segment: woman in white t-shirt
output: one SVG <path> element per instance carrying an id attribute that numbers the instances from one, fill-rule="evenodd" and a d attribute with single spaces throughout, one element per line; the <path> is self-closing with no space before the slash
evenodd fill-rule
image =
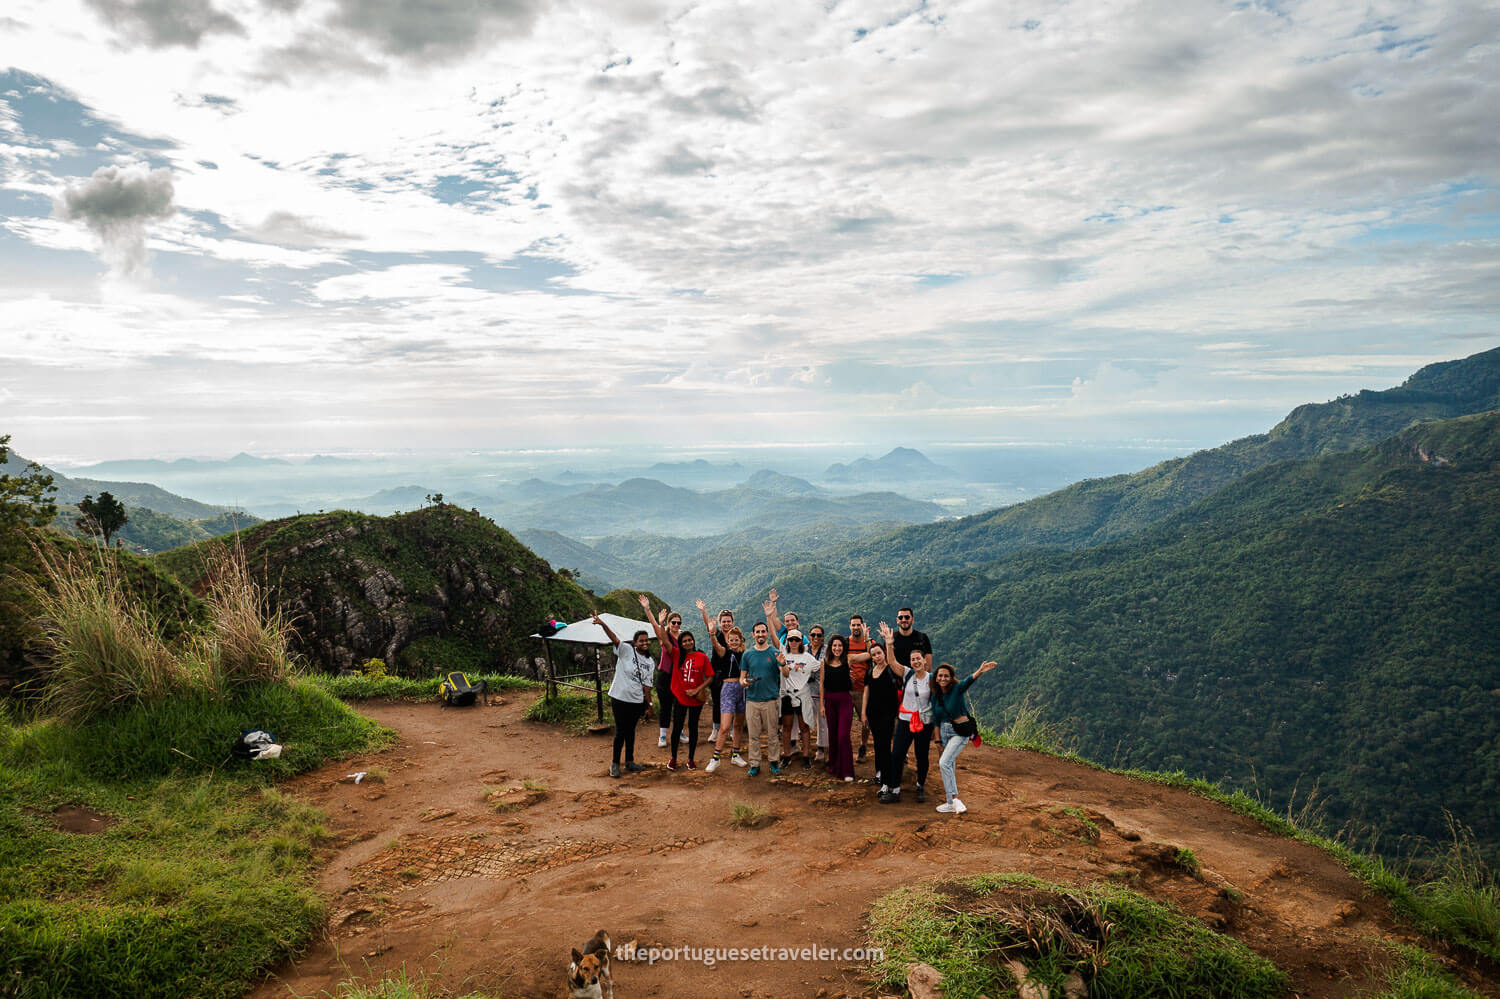
<path id="1" fill-rule="evenodd" d="M 624 770 L 639 772 L 645 768 L 634 761 L 634 740 L 636 726 L 646 709 L 650 690 L 654 682 L 655 664 L 649 653 L 650 636 L 644 629 L 637 631 L 629 643 L 621 641 L 595 611 L 592 621 L 602 627 L 607 638 L 616 648 L 615 672 L 609 691 L 615 731 L 610 777 L 621 777 L 621 753 L 624 749 Z"/>
<path id="2" fill-rule="evenodd" d="M 914 649 L 910 654 L 910 667 L 903 678 L 902 692 L 893 740 L 891 767 L 893 774 L 886 776 L 889 790 L 878 798 L 882 804 L 900 803 L 901 786 L 908 749 L 916 746 L 916 800 L 920 803 L 926 801 L 924 786 L 928 774 L 932 725 L 930 660 L 925 653 Z"/>
<path id="3" fill-rule="evenodd" d="M 791 735 L 795 727 L 800 726 L 799 742 L 802 752 L 804 770 L 812 768 L 813 733 L 816 729 L 816 703 L 812 695 L 811 681 L 820 664 L 817 658 L 804 650 L 803 636 L 799 629 L 787 631 L 785 642 L 786 652 L 782 666 L 781 696 L 781 732 L 782 760 L 789 760 Z"/>

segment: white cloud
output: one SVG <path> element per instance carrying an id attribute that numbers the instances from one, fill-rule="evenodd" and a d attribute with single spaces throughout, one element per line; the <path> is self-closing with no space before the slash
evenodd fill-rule
<path id="1" fill-rule="evenodd" d="M 725 371 L 789 414 L 817 396 L 830 435 L 858 429 L 823 386 L 829 371 L 852 362 L 888 372 L 895 404 L 928 413 L 943 438 L 990 411 L 989 384 L 1005 385 L 1004 419 L 1034 421 L 1163 405 L 1217 407 L 1231 399 L 1252 415 L 1391 370 L 1391 359 L 1438 360 L 1493 342 L 1500 284 L 1494 245 L 1500 147 L 1490 109 L 1500 102 L 1500 11 L 1468 2 L 1183 7 L 1163 1 L 1002 9 L 972 0 L 783 5 L 773 11 L 725 2 L 620 5 L 446 0 L 424 9 L 387 0 L 270 3 L 259 0 L 19 0 L 33 70 L 131 133 L 161 140 L 149 150 L 106 144 L 107 154 L 170 163 L 178 216 L 153 222 L 149 244 L 176 297 L 195 299 L 193 322 L 209 324 L 195 356 L 221 358 L 256 345 L 288 363 L 443 367 L 445 390 L 477 398 L 523 390 L 557 398 L 557 409 L 617 405 L 599 385 L 662 384 L 663 419 L 695 426 L 697 401 L 722 387 Z M 0 186 L 13 191 L 60 188 L 69 133 L 31 142 L 20 99 L 0 94 Z M 81 232 L 19 213 L 3 223 L 40 253 L 79 246 Z M 162 343 L 141 301 L 109 316 L 145 344 Z M 102 9 L 122 34 L 115 45 L 49 26 L 86 22 Z M 577 351 L 605 374 L 591 383 L 556 358 Z M 98 289 L 78 288 L 77 308 L 97 308 Z M 920 384 L 941 399 L 900 396 Z"/>

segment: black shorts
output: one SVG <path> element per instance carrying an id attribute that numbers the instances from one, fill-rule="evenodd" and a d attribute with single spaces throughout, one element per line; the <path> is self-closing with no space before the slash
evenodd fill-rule
<path id="1" fill-rule="evenodd" d="M 780 717 L 784 718 L 801 716 L 801 708 L 794 706 L 790 697 L 783 695 L 781 699 Z"/>

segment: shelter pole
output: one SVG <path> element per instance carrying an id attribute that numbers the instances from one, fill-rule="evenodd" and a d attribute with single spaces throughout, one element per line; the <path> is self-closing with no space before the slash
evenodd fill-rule
<path id="1" fill-rule="evenodd" d="M 547 672 L 546 691 L 547 700 L 553 700 L 557 695 L 555 673 L 550 648 L 550 642 L 547 638 L 543 638 Z"/>
<path id="2" fill-rule="evenodd" d="M 603 694 L 601 660 L 599 646 L 594 645 L 594 666 L 596 693 L 596 699 L 597 721 L 602 724 L 604 720 L 603 707 Z"/>

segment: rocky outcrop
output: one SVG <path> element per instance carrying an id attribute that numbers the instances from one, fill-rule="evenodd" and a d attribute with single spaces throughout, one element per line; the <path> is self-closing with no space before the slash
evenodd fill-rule
<path id="1" fill-rule="evenodd" d="M 382 658 L 393 671 L 419 676 L 450 669 L 512 670 L 535 676 L 540 644 L 529 637 L 547 617 L 580 618 L 598 603 L 590 594 L 554 573 L 546 563 L 482 515 L 445 505 L 385 518 L 340 512 L 262 524 L 246 541 L 248 563 L 260 573 L 273 599 L 294 619 L 297 649 L 314 667 L 329 671 L 351 670 L 372 658 Z"/>

